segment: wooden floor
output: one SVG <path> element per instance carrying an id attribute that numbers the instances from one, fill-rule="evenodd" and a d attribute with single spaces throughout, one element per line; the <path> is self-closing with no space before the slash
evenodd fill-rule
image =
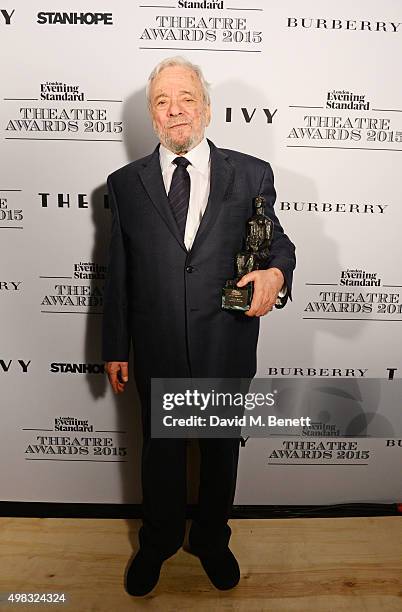
<path id="1" fill-rule="evenodd" d="M 143 610 L 170 612 L 206 611 L 333 612 L 402 612 L 402 516 L 371 518 L 237 520 L 231 521 L 232 532 L 231 547 L 239 560 L 242 576 L 238 587 L 228 592 L 217 591 L 209 582 L 197 558 L 181 550 L 163 565 L 159 583 L 151 594 L 143 598 L 130 597 L 123 589 L 124 572 L 133 550 L 137 549 L 138 520 L 1 518 L 1 557 L 0 592 L 65 592 L 69 599 L 69 605 L 26 605 L 0 606 L 3 610 L 66 609 L 76 612 Z"/>

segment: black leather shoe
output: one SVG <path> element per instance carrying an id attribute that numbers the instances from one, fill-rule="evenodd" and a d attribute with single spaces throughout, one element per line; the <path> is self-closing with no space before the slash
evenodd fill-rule
<path id="1" fill-rule="evenodd" d="M 221 551 L 210 554 L 198 554 L 190 548 L 186 549 L 191 553 L 199 557 L 201 563 L 207 575 L 214 586 L 220 590 L 227 590 L 236 586 L 240 579 L 240 569 L 237 561 L 235 557 L 228 547 Z"/>
<path id="2" fill-rule="evenodd" d="M 156 585 L 159 579 L 161 568 L 163 561 L 153 560 L 144 555 L 143 551 L 140 549 L 131 563 L 128 569 L 126 576 L 125 587 L 128 594 L 135 596 L 143 596 L 149 593 Z"/>

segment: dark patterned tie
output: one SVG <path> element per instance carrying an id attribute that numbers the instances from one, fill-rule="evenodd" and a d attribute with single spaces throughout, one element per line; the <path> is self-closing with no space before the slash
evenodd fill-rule
<path id="1" fill-rule="evenodd" d="M 186 221 L 188 209 L 190 193 L 190 176 L 187 170 L 187 166 L 190 164 L 189 160 L 184 157 L 178 157 L 173 160 L 173 163 L 177 166 L 173 174 L 168 197 L 179 231 L 182 237 L 184 237 Z"/>

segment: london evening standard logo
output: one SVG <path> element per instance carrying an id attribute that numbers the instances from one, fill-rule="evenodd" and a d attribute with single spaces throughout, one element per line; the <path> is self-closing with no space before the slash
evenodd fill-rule
<path id="1" fill-rule="evenodd" d="M 52 140 L 59 138 L 64 139 L 66 135 L 75 137 L 80 140 L 96 140 L 121 142 L 121 136 L 123 129 L 123 122 L 115 118 L 116 103 L 121 104 L 122 100 L 116 99 L 96 99 L 89 96 L 83 91 L 79 84 L 55 80 L 49 80 L 40 83 L 36 98 L 32 98 L 33 101 L 48 102 L 53 106 L 45 106 L 33 104 L 27 106 L 25 100 L 10 96 L 4 98 L 6 103 L 14 107 L 9 113 L 5 123 L 5 140 L 13 139 L 24 140 L 22 135 L 26 135 L 26 139 L 46 139 L 46 135 L 52 136 Z M 85 106 L 68 106 L 63 103 L 73 104 L 78 103 L 86 101 Z M 99 107 L 100 102 L 107 104 L 107 107 Z"/>
<path id="2" fill-rule="evenodd" d="M 93 424 L 89 424 L 89 419 L 82 419 L 74 417 L 68 416 L 64 416 L 62 417 L 56 417 L 54 420 L 54 431 L 72 431 L 93 432 L 94 428 Z"/>
<path id="3" fill-rule="evenodd" d="M 289 129 L 287 135 L 287 147 L 334 148 L 361 148 L 379 150 L 400 150 L 402 141 L 402 130 L 393 125 L 390 113 L 399 113 L 399 109 L 392 109 L 387 104 L 387 110 L 375 108 L 366 93 L 342 89 L 334 89 L 327 92 L 321 105 L 293 104 L 289 107 L 298 114 L 297 124 Z M 319 111 L 311 115 L 311 108 L 315 108 Z M 384 112 L 390 115 L 384 117 Z"/>
<path id="4" fill-rule="evenodd" d="M 84 92 L 79 90 L 79 85 L 66 83 L 57 81 L 53 82 L 48 81 L 40 84 L 40 100 L 51 100 L 74 101 L 84 101 Z"/>
<path id="5" fill-rule="evenodd" d="M 102 314 L 104 283 L 106 276 L 107 266 L 94 262 L 79 261 L 73 265 L 72 275 L 67 277 L 63 276 L 41 276 L 41 278 L 51 282 L 41 300 L 41 313 L 61 313 L 65 312 L 87 314 Z"/>
<path id="6" fill-rule="evenodd" d="M 378 272 L 356 268 L 349 268 L 341 271 L 337 283 L 307 282 L 308 290 L 314 292 L 305 306 L 303 313 L 303 319 L 367 320 L 382 320 L 387 321 L 400 320 L 402 312 L 402 296 L 397 290 L 400 283 L 390 284 L 392 283 L 383 284 L 382 277 Z"/>
<path id="7" fill-rule="evenodd" d="M 346 90 L 334 90 L 327 93 L 325 107 L 335 109 L 369 110 L 370 106 L 370 102 L 366 98 L 366 94 L 359 94 Z"/>
<path id="8" fill-rule="evenodd" d="M 203 49 L 213 49 L 217 48 L 221 51 L 249 51 L 260 52 L 263 39 L 263 32 L 254 12 L 243 9 L 237 9 L 234 17 L 231 7 L 226 14 L 221 12 L 208 14 L 208 11 L 225 10 L 224 2 L 178 0 L 175 7 L 165 7 L 178 9 L 178 13 L 158 14 L 152 17 L 152 21 L 141 26 L 138 36 L 141 49 L 155 49 L 155 43 L 165 43 L 160 48 L 169 49 L 169 42 L 173 45 L 178 42 L 189 50 L 193 49 L 196 42 L 198 48 L 201 43 Z M 192 9 L 192 13 L 182 13 L 179 9 Z M 259 12 L 265 9 L 256 7 Z M 150 8 L 145 5 L 139 8 Z"/>
<path id="9" fill-rule="evenodd" d="M 72 461 L 76 460 L 85 461 L 111 461 L 126 462 L 127 453 L 127 446 L 121 446 L 121 436 L 127 433 L 123 431 L 105 431 L 103 427 L 101 431 L 97 431 L 94 425 L 87 418 L 68 416 L 56 416 L 53 421 L 50 428 L 34 427 L 25 427 L 22 431 L 28 431 L 30 436 L 34 437 L 25 441 L 24 454 L 26 460 L 45 460 Z"/>

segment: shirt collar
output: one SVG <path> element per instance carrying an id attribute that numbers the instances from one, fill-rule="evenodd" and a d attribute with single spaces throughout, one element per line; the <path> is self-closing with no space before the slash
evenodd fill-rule
<path id="1" fill-rule="evenodd" d="M 203 138 L 201 142 L 192 149 L 186 153 L 184 157 L 188 159 L 193 167 L 202 174 L 207 174 L 210 155 L 210 148 L 207 139 Z M 160 161 L 162 173 L 166 171 L 169 166 L 177 156 L 177 155 L 165 147 L 164 145 L 160 144 L 159 151 Z"/>

